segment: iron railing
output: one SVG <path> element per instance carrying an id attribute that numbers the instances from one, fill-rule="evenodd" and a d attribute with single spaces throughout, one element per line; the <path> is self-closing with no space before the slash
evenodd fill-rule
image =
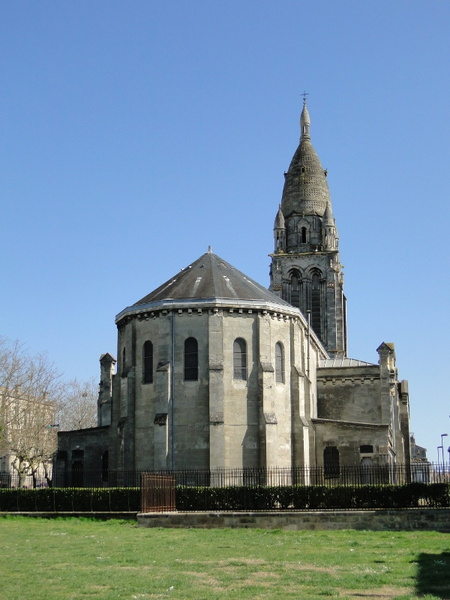
<path id="1" fill-rule="evenodd" d="M 10 488 L 17 496 L 14 510 L 19 510 L 19 506 L 48 502 L 48 493 L 55 495 L 52 503 L 56 506 L 72 504 L 72 510 L 84 510 L 87 505 L 93 510 L 100 505 L 104 511 L 122 505 L 125 496 L 128 510 L 139 510 L 138 503 L 143 512 L 166 511 L 250 511 L 297 510 L 399 508 L 444 508 L 450 506 L 450 468 L 422 462 L 407 468 L 403 465 L 389 466 L 333 466 L 308 468 L 302 467 L 293 468 L 188 470 L 140 472 L 136 471 L 90 471 L 78 469 L 70 472 L 54 470 L 51 482 L 53 488 L 34 495 L 24 488 L 33 488 L 33 479 L 7 473 L 0 473 L 1 488 Z M 38 481 L 36 487 L 47 487 L 45 480 Z M 4 503 L 11 503 L 9 494 L 3 494 Z M 109 502 L 105 501 L 104 494 L 110 494 Z M 133 497 L 132 509 L 127 494 Z"/>
<path id="2" fill-rule="evenodd" d="M 400 465 L 378 465 L 368 466 L 354 465 L 344 466 L 335 464 L 324 467 L 302 467 L 284 468 L 280 467 L 258 468 L 226 468 L 212 469 L 152 470 L 153 474 L 174 476 L 176 485 L 216 487 L 237 486 L 282 486 L 299 485 L 346 486 L 396 484 L 400 485 L 413 482 L 430 483 L 450 483 L 450 466 L 425 462 L 414 463 L 410 466 Z M 71 470 L 54 470 L 51 479 L 39 478 L 35 479 L 30 475 L 18 475 L 14 473 L 0 472 L 0 487 L 7 488 L 51 487 L 140 487 L 142 471 L 120 470 L 90 470 L 75 468 Z"/>

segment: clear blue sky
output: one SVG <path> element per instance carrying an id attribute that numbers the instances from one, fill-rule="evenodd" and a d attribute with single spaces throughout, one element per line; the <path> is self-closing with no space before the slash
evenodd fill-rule
<path id="1" fill-rule="evenodd" d="M 0 4 L 1 131 L 0 146 L 2 321 L 1 334 L 25 342 L 32 352 L 45 351 L 68 379 L 98 377 L 98 358 L 104 352 L 116 353 L 115 315 L 168 279 L 211 247 L 216 253 L 259 282 L 267 286 L 273 222 L 281 196 L 284 175 L 298 142 L 302 92 L 307 90 L 313 143 L 328 173 L 349 303 L 349 355 L 375 363 L 380 342 L 395 342 L 400 377 L 410 380 L 412 431 L 434 460 L 441 433 L 450 432 L 448 361 L 450 277 L 449 262 L 450 79 L 449 75 L 450 7 L 448 0 L 347 0 L 133 1 L 95 0 L 71 2 L 27 0 Z"/>

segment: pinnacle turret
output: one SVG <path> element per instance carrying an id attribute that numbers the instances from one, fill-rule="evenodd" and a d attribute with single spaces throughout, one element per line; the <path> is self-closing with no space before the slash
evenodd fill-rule
<path id="1" fill-rule="evenodd" d="M 274 252 L 284 252 L 286 248 L 285 247 L 286 232 L 285 225 L 285 219 L 282 211 L 280 206 L 275 219 L 274 226 Z"/>
<path id="2" fill-rule="evenodd" d="M 334 218 L 332 213 L 331 204 L 329 203 L 325 211 L 322 221 L 322 245 L 324 251 L 334 251 L 338 249 L 338 242 L 337 231 Z"/>
<path id="3" fill-rule="evenodd" d="M 331 207 L 331 204 L 329 203 L 326 208 L 323 217 L 323 224 L 325 225 L 334 224 L 334 220 Z"/>
<path id="4" fill-rule="evenodd" d="M 274 229 L 284 229 L 285 227 L 285 219 L 280 206 L 276 216 L 274 225 Z"/>

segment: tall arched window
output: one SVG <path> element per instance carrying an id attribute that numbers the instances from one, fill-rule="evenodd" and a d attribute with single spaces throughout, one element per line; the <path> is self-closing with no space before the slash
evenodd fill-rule
<path id="1" fill-rule="evenodd" d="M 306 227 L 302 227 L 301 230 L 301 243 L 306 243 L 307 241 L 307 231 Z"/>
<path id="2" fill-rule="evenodd" d="M 340 464 L 339 451 L 337 447 L 333 446 L 329 446 L 324 449 L 324 478 L 336 478 L 340 476 Z"/>
<path id="3" fill-rule="evenodd" d="M 196 339 L 192 337 L 185 339 L 184 348 L 184 380 L 189 381 L 198 381 L 198 343 Z"/>
<path id="4" fill-rule="evenodd" d="M 275 367 L 276 383 L 285 383 L 285 369 L 284 350 L 283 345 L 278 341 L 275 346 Z"/>
<path id="5" fill-rule="evenodd" d="M 290 303 L 294 306 L 300 308 L 300 278 L 298 273 L 294 272 L 291 276 L 291 298 Z"/>
<path id="6" fill-rule="evenodd" d="M 234 379 L 243 380 L 247 380 L 247 353 L 246 344 L 245 340 L 241 338 L 237 338 L 234 342 L 233 347 L 233 367 Z"/>
<path id="7" fill-rule="evenodd" d="M 320 284 L 320 275 L 317 273 L 312 274 L 311 304 L 311 321 L 312 327 L 315 332 L 320 338 L 322 333 L 321 330 L 321 317 Z"/>
<path id="8" fill-rule="evenodd" d="M 153 382 L 153 345 L 151 341 L 146 341 L 143 346 L 143 354 L 142 358 L 143 372 L 143 383 L 147 384 Z"/>

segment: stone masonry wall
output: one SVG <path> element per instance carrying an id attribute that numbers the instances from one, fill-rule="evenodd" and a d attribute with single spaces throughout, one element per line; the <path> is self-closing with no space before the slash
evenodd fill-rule
<path id="1" fill-rule="evenodd" d="M 137 515 L 138 525 L 146 527 L 187 528 L 249 528 L 295 530 L 332 530 L 347 529 L 381 531 L 405 531 L 428 530 L 450 532 L 450 509 L 404 509 L 406 510 L 344 511 L 288 512 L 280 513 L 264 512 L 234 513 L 141 513 Z"/>
<path id="2" fill-rule="evenodd" d="M 378 424 L 382 422 L 380 395 L 380 375 L 379 366 L 373 366 L 341 368 L 337 369 L 327 368 L 318 370 L 318 418 Z"/>

